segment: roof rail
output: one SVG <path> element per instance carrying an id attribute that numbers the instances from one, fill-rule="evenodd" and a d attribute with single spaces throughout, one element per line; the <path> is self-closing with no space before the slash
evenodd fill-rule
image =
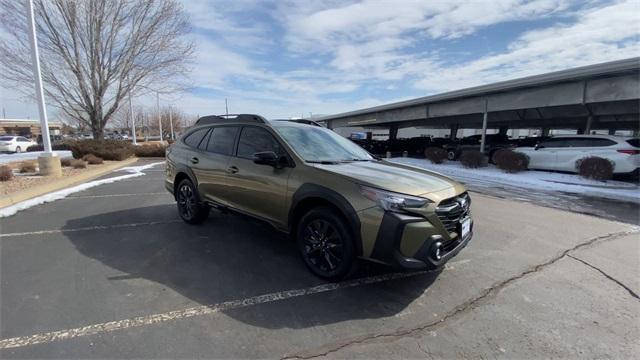
<path id="1" fill-rule="evenodd" d="M 277 119 L 273 121 L 285 121 L 299 123 L 315 126 L 322 127 L 319 123 L 312 120 L 304 119 Z"/>
<path id="2" fill-rule="evenodd" d="M 223 115 L 209 115 L 201 117 L 196 121 L 195 125 L 215 124 L 244 122 L 247 123 L 267 123 L 267 120 L 263 117 L 259 115 L 251 114 L 225 114 Z"/>

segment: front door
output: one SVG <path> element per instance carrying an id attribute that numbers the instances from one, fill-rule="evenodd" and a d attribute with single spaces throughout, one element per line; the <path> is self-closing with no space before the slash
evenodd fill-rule
<path id="1" fill-rule="evenodd" d="M 246 126 L 242 128 L 238 142 L 237 155 L 229 161 L 230 177 L 232 182 L 230 198 L 232 198 L 233 206 L 239 210 L 243 211 L 280 225 L 286 224 L 288 214 L 285 207 L 287 187 L 287 182 L 292 170 L 288 165 L 278 169 L 268 165 L 254 164 L 253 159 L 253 154 L 266 151 L 273 151 L 278 157 L 287 157 L 286 151 L 269 131 L 263 128 L 255 126 Z"/>
<path id="2" fill-rule="evenodd" d="M 529 169 L 535 169 L 554 170 L 556 167 L 556 154 L 559 148 L 562 144 L 562 139 L 552 139 L 545 141 L 541 142 L 534 150 L 529 152 L 530 156 Z"/>

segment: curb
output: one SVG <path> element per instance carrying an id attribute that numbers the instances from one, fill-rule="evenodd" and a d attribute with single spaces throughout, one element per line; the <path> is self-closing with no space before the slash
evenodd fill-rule
<path id="1" fill-rule="evenodd" d="M 4 196 L 0 201 L 0 209 L 13 205 L 17 203 L 49 193 L 80 184 L 94 179 L 114 171 L 115 170 L 128 166 L 138 161 L 140 159 L 133 157 L 125 160 L 112 163 L 98 169 L 90 170 L 71 178 L 65 178 L 53 179 L 49 183 L 36 186 L 30 189 L 24 190 Z"/>
<path id="2" fill-rule="evenodd" d="M 614 185 L 606 185 L 578 183 L 574 183 L 562 181 L 552 180 L 543 180 L 548 182 L 561 184 L 568 185 L 580 186 L 597 188 L 602 189 L 606 189 L 629 190 L 637 190 L 638 186 L 634 184 L 629 184 L 628 186 Z"/>

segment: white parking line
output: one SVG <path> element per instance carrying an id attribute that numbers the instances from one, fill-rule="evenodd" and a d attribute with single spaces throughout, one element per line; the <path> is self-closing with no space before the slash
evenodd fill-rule
<path id="1" fill-rule="evenodd" d="M 157 195 L 170 195 L 169 192 L 164 191 L 166 192 L 143 193 L 120 194 L 116 194 L 94 195 L 87 195 L 73 196 L 69 196 L 63 200 L 76 199 L 99 198 L 122 197 L 138 196 Z"/>
<path id="2" fill-rule="evenodd" d="M 45 230 L 26 232 L 12 233 L 8 233 L 0 234 L 0 238 L 15 237 L 21 236 L 50 234 L 61 233 L 78 232 L 83 231 L 106 230 L 111 229 L 126 228 L 147 226 L 176 223 L 181 222 L 181 220 L 169 220 L 167 221 L 156 221 L 152 222 L 132 223 L 125 224 L 103 225 L 99 225 L 86 227 L 65 229 L 59 229 Z"/>
<path id="3" fill-rule="evenodd" d="M 306 288 L 289 290 L 265 294 L 247 298 L 167 312 L 96 324 L 75 328 L 0 340 L 0 349 L 21 347 L 70 339 L 148 325 L 216 313 L 227 310 L 242 308 L 267 303 L 275 302 L 308 295 L 321 293 L 397 279 L 413 277 L 427 273 L 427 270 L 413 273 L 393 273 L 335 283 L 324 284 Z"/>

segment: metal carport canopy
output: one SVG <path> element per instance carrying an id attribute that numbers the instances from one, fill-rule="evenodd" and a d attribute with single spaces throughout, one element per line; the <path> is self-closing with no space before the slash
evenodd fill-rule
<path id="1" fill-rule="evenodd" d="M 600 128 L 637 130 L 639 126 L 640 90 L 640 57 L 564 70 L 438 94 L 314 119 L 332 128 L 341 127 L 406 127 L 419 126 L 437 128 L 444 128 L 455 125 L 461 128 L 499 127 L 504 126 L 512 128 L 574 128 L 586 130 Z"/>

